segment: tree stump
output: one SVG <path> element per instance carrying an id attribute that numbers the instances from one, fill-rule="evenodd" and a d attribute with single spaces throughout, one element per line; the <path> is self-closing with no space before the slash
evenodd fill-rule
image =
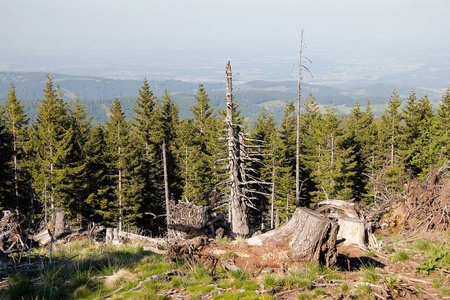
<path id="1" fill-rule="evenodd" d="M 346 240 L 343 243 L 344 246 L 357 245 L 365 248 L 365 221 L 358 218 L 342 217 L 338 219 L 339 229 L 338 233 L 337 238 L 340 239 L 344 238 Z"/>
<path id="2" fill-rule="evenodd" d="M 277 247 L 289 246 L 289 257 L 294 260 L 312 260 L 317 261 L 323 265 L 329 266 L 334 265 L 337 261 L 337 257 L 336 242 L 339 225 L 335 222 L 327 218 L 312 210 L 301 207 L 296 209 L 291 219 L 282 226 L 277 229 L 258 236 L 247 239 L 247 244 L 260 246 L 269 245 Z"/>

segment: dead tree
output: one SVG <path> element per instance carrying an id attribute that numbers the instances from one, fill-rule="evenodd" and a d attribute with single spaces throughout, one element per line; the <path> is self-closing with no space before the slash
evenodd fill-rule
<path id="1" fill-rule="evenodd" d="M 302 87 L 301 89 L 302 75 L 302 69 L 305 69 L 311 76 L 311 73 L 307 67 L 302 64 L 303 58 L 310 60 L 302 55 L 304 44 L 303 33 L 303 29 L 301 32 L 300 50 L 299 57 L 298 83 L 297 100 L 297 115 L 296 138 L 296 203 L 297 207 L 300 206 L 300 195 L 301 191 L 300 174 L 300 119 L 301 95 Z"/>
<path id="2" fill-rule="evenodd" d="M 256 208 L 253 202 L 257 197 L 254 195 L 261 194 L 259 195 L 269 196 L 269 194 L 254 187 L 272 184 L 259 179 L 254 168 L 250 164 L 261 162 L 257 157 L 258 153 L 251 149 L 260 149 L 262 145 L 256 145 L 255 143 L 262 142 L 255 139 L 251 139 L 243 130 L 240 126 L 234 123 L 233 119 L 234 109 L 234 105 L 232 93 L 232 75 L 230 62 L 227 63 L 226 70 L 226 110 L 227 114 L 225 119 L 227 128 L 227 161 L 229 192 L 230 192 L 229 205 L 230 222 L 233 233 L 242 236 L 247 236 L 250 232 L 249 219 L 248 212 L 249 208 Z"/>
<path id="3" fill-rule="evenodd" d="M 301 91 L 301 81 L 302 61 L 303 39 L 303 29 L 301 35 L 301 40 L 299 60 L 298 82 L 297 103 L 297 117 L 296 140 L 296 205 L 299 206 L 300 204 L 300 113 Z"/>
<path id="4" fill-rule="evenodd" d="M 243 197 L 242 184 L 242 174 L 240 171 L 240 153 L 235 133 L 236 127 L 233 122 L 233 108 L 232 85 L 232 77 L 231 64 L 229 61 L 226 66 L 226 111 L 227 113 L 226 120 L 228 136 L 227 140 L 228 156 L 228 165 L 230 184 L 230 215 L 232 231 L 236 234 L 244 236 L 249 235 L 249 228 L 247 216 L 247 206 Z"/>

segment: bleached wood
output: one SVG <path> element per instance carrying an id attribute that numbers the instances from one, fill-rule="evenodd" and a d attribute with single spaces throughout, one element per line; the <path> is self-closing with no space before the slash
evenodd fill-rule
<path id="1" fill-rule="evenodd" d="M 344 238 L 346 240 L 343 243 L 344 246 L 356 245 L 358 246 L 365 247 L 365 221 L 358 218 L 342 217 L 338 219 L 339 229 L 338 233 L 337 238 L 340 239 Z"/>

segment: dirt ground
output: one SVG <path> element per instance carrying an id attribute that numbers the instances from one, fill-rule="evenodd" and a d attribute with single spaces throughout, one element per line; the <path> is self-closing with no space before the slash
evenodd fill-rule
<path id="1" fill-rule="evenodd" d="M 355 246 L 337 246 L 338 258 L 338 264 L 334 267 L 342 279 L 334 281 L 320 279 L 317 283 L 322 289 L 329 290 L 346 283 L 354 289 L 336 296 L 331 292 L 317 298 L 330 299 L 353 299 L 357 294 L 355 287 L 361 284 L 364 270 L 368 266 L 375 266 L 379 278 L 377 282 L 370 284 L 373 293 L 368 298 L 383 299 L 450 299 L 450 294 L 443 293 L 441 289 L 450 289 L 450 271 L 443 269 L 432 272 L 428 275 L 418 272 L 416 267 L 425 259 L 420 251 L 412 249 L 411 244 L 416 240 L 422 239 L 441 243 L 446 240 L 446 245 L 450 246 L 450 235 L 439 232 L 416 233 L 412 234 L 405 231 L 401 234 L 394 233 L 391 230 L 377 233 L 385 248 L 378 252 Z M 237 267 L 246 271 L 256 277 L 261 273 L 288 274 L 292 270 L 303 266 L 305 262 L 292 261 L 289 257 L 288 250 L 267 246 L 263 247 L 247 246 L 242 239 L 228 243 L 224 242 L 212 242 L 201 251 L 205 255 L 212 255 L 219 258 L 219 264 L 226 268 Z M 282 289 L 288 293 L 275 298 L 280 299 L 298 299 L 298 292 L 291 292 L 287 287 Z M 392 258 L 395 252 L 404 251 L 409 253 L 409 260 L 399 261 Z M 389 278 L 396 278 L 396 282 L 390 285 Z M 439 280 L 439 289 L 435 284 Z"/>

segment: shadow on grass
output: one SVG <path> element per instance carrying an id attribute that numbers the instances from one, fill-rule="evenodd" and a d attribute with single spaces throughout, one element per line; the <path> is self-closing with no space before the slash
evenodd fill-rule
<path id="1" fill-rule="evenodd" d="M 365 268 L 369 266 L 371 266 L 379 268 L 384 268 L 386 265 L 377 260 L 372 257 L 363 256 L 357 257 L 350 257 L 346 255 L 339 253 L 338 255 L 338 259 L 337 264 L 340 269 L 347 271 L 357 271 Z"/>
<path id="2" fill-rule="evenodd" d="M 72 249 L 69 251 L 62 251 L 54 255 L 52 264 L 47 258 L 42 261 L 41 268 L 35 272 L 19 273 L 11 276 L 10 284 L 6 287 L 0 289 L 0 299 L 53 299 L 74 298 L 74 293 L 79 287 L 86 286 L 88 291 L 95 291 L 102 288 L 102 281 L 97 279 L 98 277 L 111 276 L 117 271 L 122 268 L 133 269 L 146 257 L 156 256 L 152 261 L 157 261 L 163 258 L 158 255 L 154 255 L 143 251 L 142 247 L 122 246 L 120 247 L 112 246 L 96 248 L 91 245 L 92 249 L 85 253 L 83 258 L 76 258 L 77 255 L 81 256 L 82 251 L 87 249 Z"/>

